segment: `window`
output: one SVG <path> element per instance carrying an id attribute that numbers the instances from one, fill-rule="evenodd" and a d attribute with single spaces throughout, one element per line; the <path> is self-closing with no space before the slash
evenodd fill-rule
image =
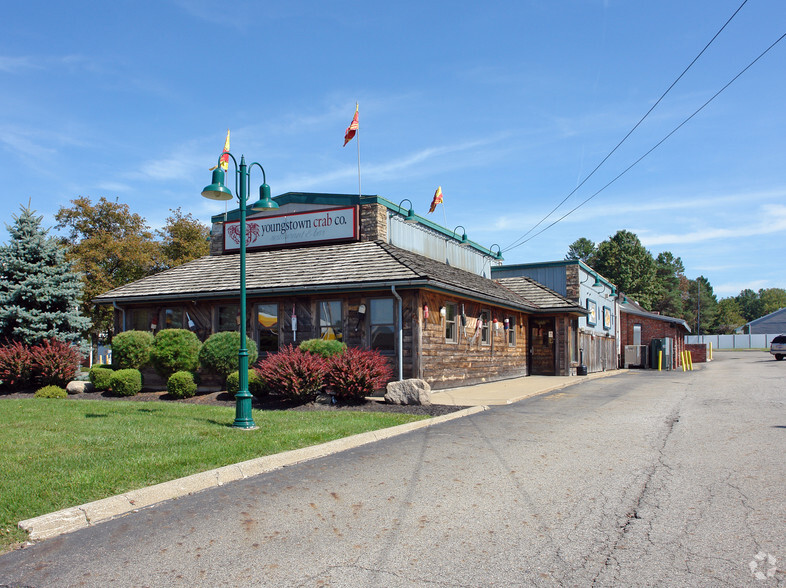
<path id="1" fill-rule="evenodd" d="M 571 360 L 574 362 L 579 362 L 580 360 L 579 345 L 578 341 L 579 341 L 578 333 L 579 335 L 578 319 L 570 319 L 570 328 Z"/>
<path id="2" fill-rule="evenodd" d="M 151 326 L 153 315 L 149 310 L 133 310 L 131 314 L 131 330 L 144 331 L 149 331 L 153 330 Z"/>
<path id="3" fill-rule="evenodd" d="M 223 305 L 218 307 L 217 332 L 228 331 L 239 331 L 239 305 Z"/>
<path id="4" fill-rule="evenodd" d="M 264 353 L 275 353 L 278 351 L 279 339 L 279 331 L 278 304 L 275 303 L 271 304 L 257 304 L 257 338 L 258 348 L 260 355 Z"/>
<path id="5" fill-rule="evenodd" d="M 642 324 L 633 324 L 633 345 L 641 345 L 642 335 Z"/>
<path id="6" fill-rule="evenodd" d="M 490 312 L 486 310 L 482 310 L 480 316 L 480 320 L 482 321 L 481 338 L 481 345 L 490 345 Z"/>
<path id="7" fill-rule="evenodd" d="M 516 347 L 516 320 L 514 316 L 510 316 L 507 320 L 508 320 L 507 336 L 508 347 Z"/>
<path id="8" fill-rule="evenodd" d="M 392 298 L 387 298 L 383 299 L 370 299 L 370 347 L 381 352 L 395 352 L 395 331 L 394 302 Z"/>
<path id="9" fill-rule="evenodd" d="M 343 340 L 342 308 L 341 301 L 319 301 L 318 306 L 319 338 L 326 340 Z"/>
<path id="10" fill-rule="evenodd" d="M 166 308 L 164 311 L 164 328 L 169 329 L 179 329 L 183 328 L 183 313 L 181 308 Z"/>
<path id="11" fill-rule="evenodd" d="M 589 313 L 586 318 L 587 326 L 595 326 L 597 323 L 597 305 L 595 301 L 587 299 L 586 304 L 587 309 Z"/>
<path id="12" fill-rule="evenodd" d="M 457 313 L 456 304 L 452 303 L 445 303 L 444 306 L 446 311 L 445 318 L 445 341 L 448 343 L 458 343 L 458 336 Z"/>

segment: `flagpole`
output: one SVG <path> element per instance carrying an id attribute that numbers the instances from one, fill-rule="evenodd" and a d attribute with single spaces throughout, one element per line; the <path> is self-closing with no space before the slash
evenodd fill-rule
<path id="1" fill-rule="evenodd" d="M 361 175 L 360 158 L 359 135 L 359 125 L 356 133 L 357 143 L 358 172 L 358 185 L 359 197 L 362 197 L 361 182 Z M 359 110 L 359 105 L 356 101 L 356 110 Z"/>

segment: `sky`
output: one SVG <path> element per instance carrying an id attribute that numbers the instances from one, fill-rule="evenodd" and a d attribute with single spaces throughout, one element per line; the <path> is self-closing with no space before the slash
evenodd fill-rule
<path id="1" fill-rule="evenodd" d="M 397 204 L 409 198 L 416 212 L 450 229 L 464 227 L 471 241 L 503 251 L 506 264 L 562 260 L 570 244 L 582 236 L 599 243 L 623 228 L 635 233 L 654 256 L 666 250 L 681 258 L 688 278 L 707 277 L 719 298 L 737 295 L 744 288 L 786 287 L 786 40 L 779 42 L 691 119 L 684 122 L 786 32 L 786 3 L 780 0 L 732 0 L 561 0 L 385 2 L 141 0 L 3 2 L 4 31 L 0 41 L 0 163 L 4 184 L 0 243 L 9 240 L 6 227 L 28 202 L 52 228 L 56 212 L 77 197 L 118 199 L 159 229 L 176 207 L 207 224 L 225 205 L 199 197 L 230 129 L 232 155 L 261 163 L 274 196 L 288 192 L 358 193 L 358 157 L 362 194 L 377 194 Z M 360 130 L 355 140 L 341 147 L 358 102 Z M 735 16 L 663 99 L 657 101 L 740 7 Z M 442 186 L 445 206 L 426 216 L 436 186 Z M 252 195 L 263 179 L 255 167 L 251 177 Z M 657 102 L 656 106 L 615 152 L 611 152 Z M 556 212 L 538 224 L 569 195 Z"/>

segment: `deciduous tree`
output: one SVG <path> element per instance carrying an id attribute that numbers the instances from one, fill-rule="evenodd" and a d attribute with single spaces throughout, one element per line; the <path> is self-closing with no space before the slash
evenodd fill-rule
<path id="1" fill-rule="evenodd" d="M 159 268 L 160 248 L 143 217 L 131 212 L 127 204 L 111 202 L 102 196 L 94 205 L 88 197 L 80 197 L 71 201 L 72 207 L 62 207 L 55 216 L 58 223 L 55 228 L 67 230 L 67 237 L 62 241 L 69 246 L 68 255 L 84 278 L 84 294 L 81 301 L 83 314 L 92 317 L 95 333 L 112 331 L 112 310 L 104 307 L 97 307 L 92 304 L 92 299 L 99 294 L 149 275 Z"/>

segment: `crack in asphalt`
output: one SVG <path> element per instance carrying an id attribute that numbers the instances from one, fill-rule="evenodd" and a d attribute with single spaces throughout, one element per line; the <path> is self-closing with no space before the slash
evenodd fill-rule
<path id="1" fill-rule="evenodd" d="M 600 582 L 600 577 L 605 571 L 612 570 L 613 580 L 619 582 L 620 564 L 615 555 L 615 551 L 621 548 L 622 543 L 633 528 L 635 521 L 641 520 L 640 511 L 645 500 L 652 490 L 651 485 L 657 472 L 670 469 L 665 463 L 665 456 L 664 451 L 670 437 L 674 431 L 675 426 L 680 420 L 679 405 L 665 421 L 662 433 L 658 437 L 660 441 L 655 448 L 657 459 L 643 475 L 643 479 L 639 484 L 639 490 L 633 499 L 633 504 L 624 515 L 624 519 L 619 522 L 617 536 L 613 543 L 609 546 L 604 564 L 598 570 L 592 581 L 592 586 Z M 645 536 L 650 545 L 654 545 L 651 539 L 652 517 L 646 523 L 650 528 L 645 532 Z M 659 506 L 655 503 L 652 507 L 657 511 Z"/>

